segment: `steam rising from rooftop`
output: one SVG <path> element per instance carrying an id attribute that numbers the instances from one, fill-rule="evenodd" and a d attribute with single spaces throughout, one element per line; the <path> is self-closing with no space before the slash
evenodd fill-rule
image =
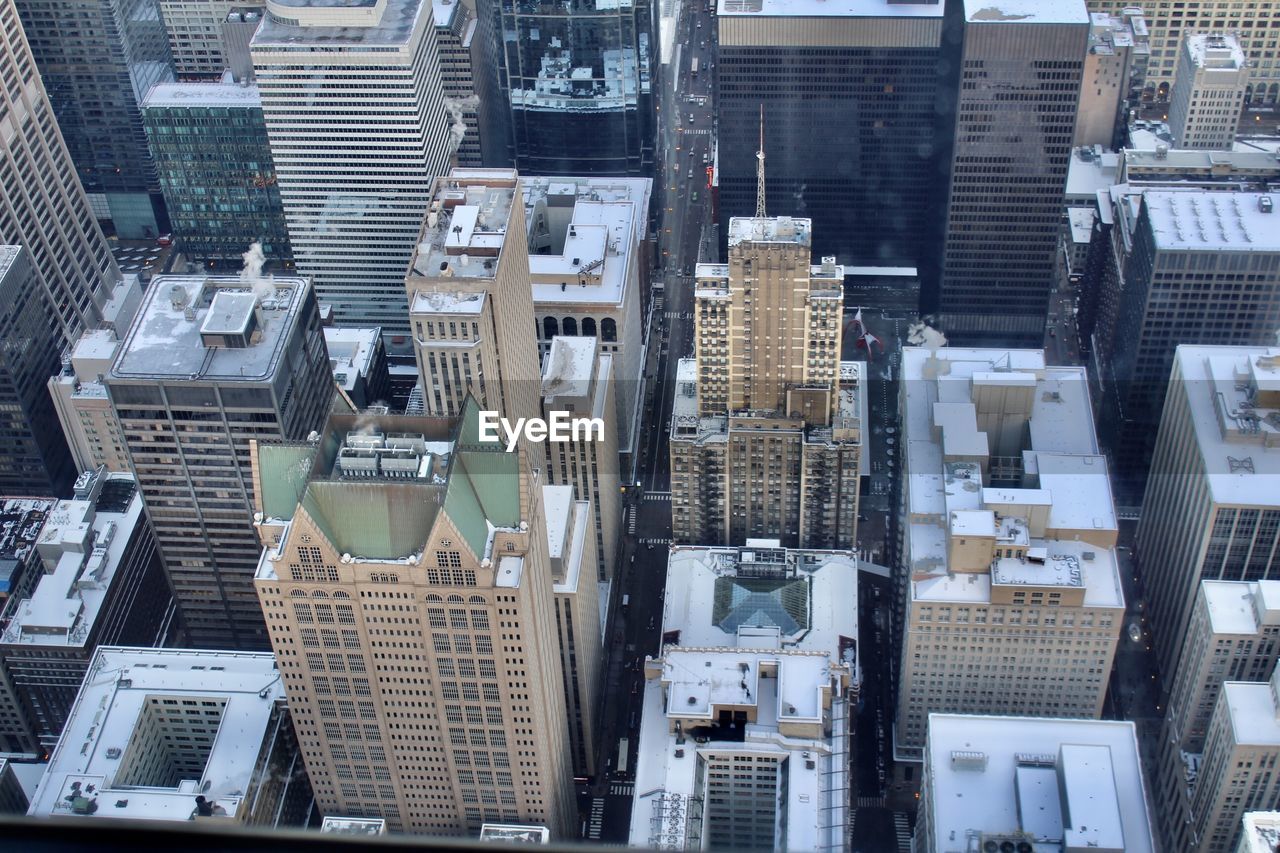
<path id="1" fill-rule="evenodd" d="M 255 241 L 242 256 L 244 264 L 240 272 L 240 281 L 254 292 L 259 303 L 265 300 L 275 298 L 276 290 L 272 276 L 263 277 L 262 271 L 266 261 L 261 242 Z"/>

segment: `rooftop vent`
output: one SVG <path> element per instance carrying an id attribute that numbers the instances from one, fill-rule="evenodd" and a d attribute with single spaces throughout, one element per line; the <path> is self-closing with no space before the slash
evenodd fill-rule
<path id="1" fill-rule="evenodd" d="M 1273 201 L 1271 197 L 1266 195 L 1261 195 L 1258 200 L 1258 208 L 1260 212 L 1268 214 L 1272 212 L 1273 208 Z"/>
<path id="2" fill-rule="evenodd" d="M 951 753 L 952 770 L 959 770 L 983 772 L 987 766 L 988 757 L 985 752 L 975 751 L 956 750 Z"/>
<path id="3" fill-rule="evenodd" d="M 186 307 L 189 297 L 186 288 L 180 284 L 174 284 L 169 291 L 169 298 L 171 306 L 174 310 L 179 310 Z"/>

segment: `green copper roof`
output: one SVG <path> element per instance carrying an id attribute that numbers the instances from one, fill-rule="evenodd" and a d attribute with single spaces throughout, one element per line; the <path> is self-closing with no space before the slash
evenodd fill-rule
<path id="1" fill-rule="evenodd" d="M 259 445 L 258 457 L 261 486 L 261 506 L 265 517 L 287 519 L 292 517 L 306 485 L 317 448 L 314 444 Z"/>
<path id="2" fill-rule="evenodd" d="M 445 511 L 476 555 L 483 555 L 488 536 L 488 524 L 498 527 L 517 527 L 520 521 L 519 486 L 519 453 L 506 453 L 500 445 L 480 444 L 478 422 L 479 405 L 469 396 L 460 418 L 445 501 Z"/>

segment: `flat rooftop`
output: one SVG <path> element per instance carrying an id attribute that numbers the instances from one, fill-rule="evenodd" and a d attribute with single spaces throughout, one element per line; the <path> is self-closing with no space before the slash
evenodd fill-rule
<path id="1" fill-rule="evenodd" d="M 99 647 L 27 814 L 38 817 L 84 815 L 87 819 L 192 820 L 198 794 L 231 817 L 236 815 L 249 788 L 276 703 L 286 697 L 273 654 L 113 647 Z M 217 728 L 204 750 L 202 771 L 188 775 L 170 761 L 142 760 L 148 753 L 167 752 L 159 741 L 169 709 L 198 709 L 201 726 Z"/>
<path id="2" fill-rule="evenodd" d="M 266 14 L 251 42 L 253 51 L 266 51 L 311 46 L 342 48 L 357 48 L 365 46 L 404 47 L 410 42 L 419 16 L 430 13 L 430 3 L 426 0 L 268 0 Z"/>
<path id="3" fill-rule="evenodd" d="M 1280 848 L 1280 812 L 1258 812 L 1247 812 L 1243 819 L 1243 834 L 1237 853 L 1272 853 Z"/>
<path id="4" fill-rule="evenodd" d="M 1280 580 L 1267 580 L 1252 582 L 1212 580 L 1203 580 L 1200 587 L 1208 609 L 1211 631 L 1215 634 L 1249 636 L 1260 635 L 1263 625 L 1280 625 Z"/>
<path id="5" fill-rule="evenodd" d="M 1184 42 L 1184 49 L 1196 64 L 1203 68 L 1234 71 L 1244 68 L 1248 62 L 1237 38 L 1230 34 L 1195 33 L 1187 36 Z"/>
<path id="6" fill-rule="evenodd" d="M 1235 743 L 1241 745 L 1274 747 L 1280 745 L 1280 712 L 1271 683 L 1238 682 L 1227 681 L 1223 684 L 1218 707 L 1226 706 Z M 1277 679 L 1273 674 L 1272 681 Z"/>
<path id="7" fill-rule="evenodd" d="M 887 0 L 717 0 L 717 16 L 722 17 L 769 16 L 778 17 L 815 17 L 819 18 L 838 17 L 943 17 L 943 0 L 920 0 L 916 2 L 891 2 Z"/>
<path id="8" fill-rule="evenodd" d="M 543 363 L 541 394 L 545 398 L 566 397 L 585 398 L 590 394 L 592 382 L 595 373 L 597 344 L 594 338 L 557 336 L 552 339 L 551 347 Z"/>
<path id="9" fill-rule="evenodd" d="M 1098 148 L 1073 148 L 1069 163 L 1065 194 L 1069 198 L 1093 198 L 1098 190 L 1105 189 L 1119 182 L 1120 153 L 1102 150 Z"/>
<path id="10" fill-rule="evenodd" d="M 352 389 L 361 375 L 367 376 L 371 370 L 381 337 L 381 327 L 354 328 L 350 327 L 334 327 L 330 326 L 323 329 L 331 366 L 337 383 L 346 390 Z"/>
<path id="11" fill-rule="evenodd" d="M 104 474 L 94 489 L 81 498 L 59 501 L 50 511 L 37 545 L 44 571 L 30 597 L 19 601 L 0 640 L 1 644 L 17 646 L 72 648 L 84 646 L 115 583 L 121 561 L 131 544 L 137 526 L 143 522 L 143 503 L 131 474 Z"/>
<path id="12" fill-rule="evenodd" d="M 964 0 L 965 20 L 970 23 L 1022 23 L 1045 24 L 1073 24 L 1090 25 L 1090 17 L 1084 0 L 1055 0 L 1049 3 L 1042 0 Z"/>
<path id="13" fill-rule="evenodd" d="M 198 107 L 217 107 L 253 109 L 261 109 L 261 99 L 257 85 L 216 82 L 177 82 L 157 84 L 150 89 L 141 105 L 143 109 Z"/>
<path id="14" fill-rule="evenodd" d="M 1037 835 L 1037 839 L 1079 849 L 1095 846 L 1105 849 L 1122 849 L 1129 853 L 1148 853 L 1155 850 L 1134 725 L 1130 722 L 936 714 L 929 715 L 927 750 L 931 787 L 926 795 L 934 849 L 952 850 L 972 833 L 983 835 L 1008 835 L 1023 831 Z"/>
<path id="15" fill-rule="evenodd" d="M 274 376 L 310 285 L 307 279 L 297 277 L 267 276 L 254 285 L 233 276 L 164 275 L 153 278 L 111 369 L 108 379 L 185 379 L 227 382 L 267 380 Z M 211 330 L 222 323 L 219 307 L 241 311 L 246 303 L 254 318 L 255 341 L 246 346 L 205 346 L 201 331 L 208 322 Z"/>
<path id="16" fill-rule="evenodd" d="M 1144 175 L 1154 173 L 1165 173 L 1183 170 L 1193 172 L 1238 174 L 1272 178 L 1280 173 L 1280 161 L 1273 152 L 1253 150 L 1235 150 L 1229 151 L 1170 148 L 1159 154 L 1154 148 L 1142 149 L 1126 149 L 1122 152 L 1125 166 L 1125 177 L 1130 183 L 1140 179 Z"/>
<path id="17" fill-rule="evenodd" d="M 1250 384 L 1258 382 L 1274 387 L 1280 380 L 1280 347 L 1183 346 L 1178 346 L 1174 358 L 1188 391 L 1189 406 L 1197 443 L 1213 500 L 1219 504 L 1255 507 L 1280 508 L 1280 490 L 1274 486 L 1280 479 L 1280 407 L 1254 398 L 1255 407 L 1243 411 L 1239 406 L 1250 402 Z M 1231 412 L 1247 411 L 1248 418 L 1231 417 Z"/>
<path id="18" fill-rule="evenodd" d="M 517 177 L 515 170 L 454 169 L 448 176 L 437 179 L 430 204 L 410 267 L 412 273 L 429 279 L 458 278 L 492 279 L 496 274 L 516 193 Z"/>
<path id="19" fill-rule="evenodd" d="M 743 241 L 788 243 L 810 246 L 812 238 L 812 219 L 781 216 L 760 218 L 750 217 L 731 217 L 728 232 L 728 245 L 731 247 Z"/>
<path id="20" fill-rule="evenodd" d="M 1280 252 L 1280 213 L 1273 212 L 1280 200 L 1280 194 L 1194 190 L 1163 191 L 1149 190 L 1143 193 L 1143 204 L 1148 216 L 1157 247 L 1166 251 L 1219 251 Z"/>

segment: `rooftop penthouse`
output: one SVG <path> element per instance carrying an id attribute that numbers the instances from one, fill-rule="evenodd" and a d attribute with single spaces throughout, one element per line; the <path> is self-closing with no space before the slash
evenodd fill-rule
<path id="1" fill-rule="evenodd" d="M 513 170 L 456 169 L 438 180 L 410 267 L 413 273 L 431 279 L 458 278 L 493 278 L 504 244 L 517 186 L 517 173 Z M 415 303 L 413 311 L 430 310 Z M 418 294 L 417 299 L 430 298 L 425 294 Z"/>

